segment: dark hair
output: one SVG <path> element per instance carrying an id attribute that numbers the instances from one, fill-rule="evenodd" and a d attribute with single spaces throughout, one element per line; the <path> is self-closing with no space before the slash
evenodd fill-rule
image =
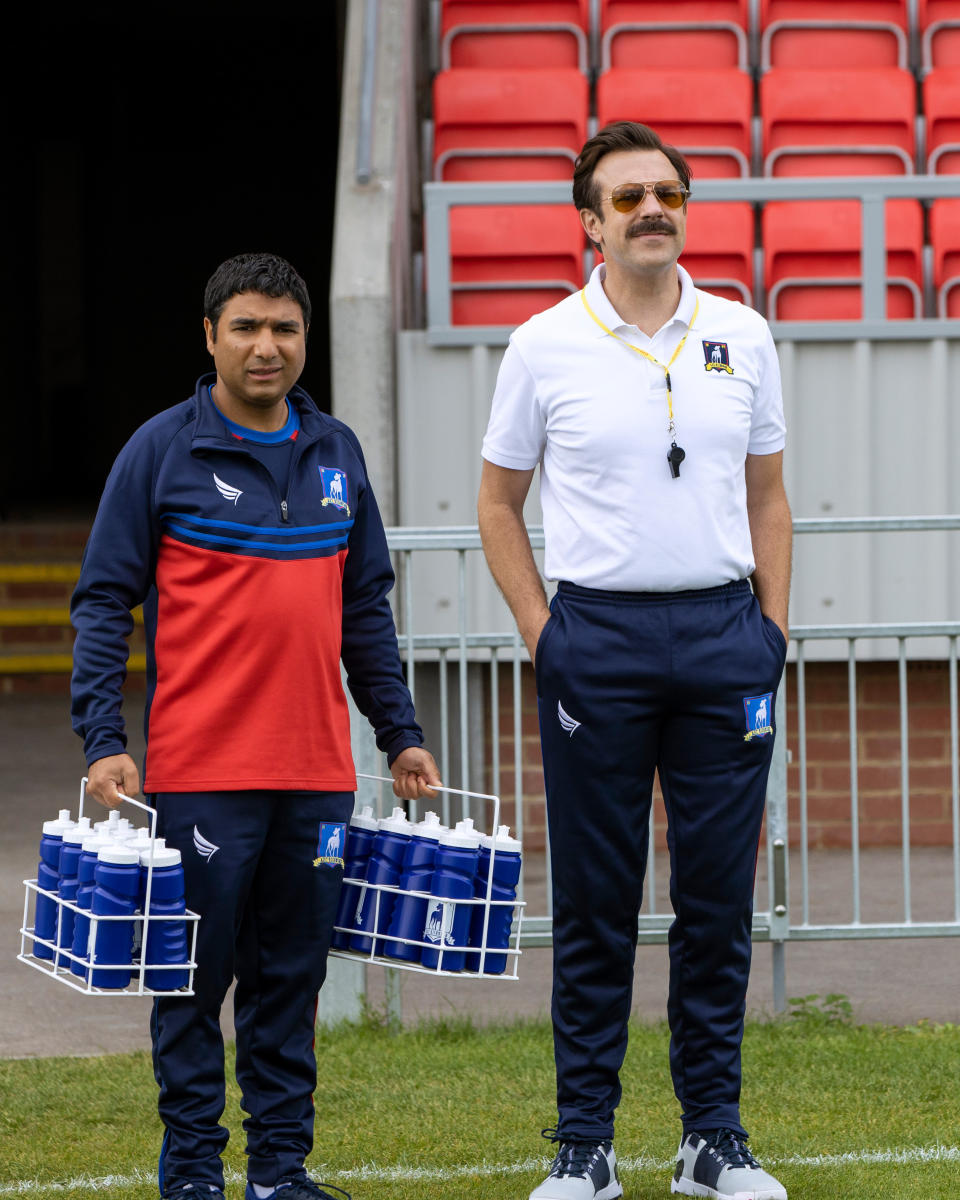
<path id="1" fill-rule="evenodd" d="M 594 171 L 600 160 L 609 153 L 627 150 L 656 150 L 662 152 L 670 162 L 684 186 L 689 187 L 692 172 L 685 158 L 675 147 L 665 144 L 654 130 L 640 122 L 618 121 L 607 125 L 585 143 L 575 163 L 573 179 L 573 201 L 578 210 L 591 209 L 602 219 L 600 189 L 594 178 Z"/>
<path id="2" fill-rule="evenodd" d="M 226 304 L 234 295 L 253 292 L 276 298 L 287 297 L 298 303 L 302 311 L 305 327 L 309 325 L 311 317 L 311 305 L 306 284 L 293 267 L 281 257 L 267 253 L 248 253 L 236 256 L 222 263 L 213 273 L 207 283 L 204 294 L 204 316 L 211 321 L 213 337 L 215 341 L 219 319 Z"/>

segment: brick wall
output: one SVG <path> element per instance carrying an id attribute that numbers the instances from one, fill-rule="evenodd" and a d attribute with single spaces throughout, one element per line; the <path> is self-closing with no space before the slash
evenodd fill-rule
<path id="1" fill-rule="evenodd" d="M 850 753 L 847 663 L 807 663 L 805 677 L 806 700 L 808 840 L 812 847 L 847 847 L 851 844 Z M 858 665 L 856 698 L 860 841 L 862 847 L 901 844 L 901 757 L 898 664 L 879 662 Z M 949 685 L 947 662 L 913 662 L 907 665 L 908 743 L 911 843 L 919 847 L 952 844 Z M 522 748 L 525 846 L 534 851 L 545 845 L 545 813 L 535 691 L 531 668 L 525 663 L 522 672 Z M 515 812 L 512 671 L 499 672 L 500 744 L 500 793 L 504 820 L 516 826 Z M 796 668 L 788 667 L 786 739 L 793 760 L 788 767 L 789 837 L 795 846 L 800 840 L 800 763 L 796 703 Z M 659 789 L 655 786 L 654 819 L 659 842 L 664 845 L 665 819 Z M 496 792 L 496 782 L 490 777 L 486 785 Z M 785 733 L 781 714 L 780 737 Z"/>

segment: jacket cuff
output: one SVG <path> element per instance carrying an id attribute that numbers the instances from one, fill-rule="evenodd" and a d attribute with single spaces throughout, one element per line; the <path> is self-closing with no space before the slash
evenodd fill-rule
<path id="1" fill-rule="evenodd" d="M 421 747 L 424 743 L 423 734 L 411 730 L 403 730 L 392 736 L 381 748 L 387 755 L 388 767 L 392 767 L 393 763 L 402 751 L 413 746 Z"/>

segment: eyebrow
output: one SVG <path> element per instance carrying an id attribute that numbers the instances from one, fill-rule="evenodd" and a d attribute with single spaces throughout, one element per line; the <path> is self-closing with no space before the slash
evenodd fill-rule
<path id="1" fill-rule="evenodd" d="M 275 329 L 297 330 L 301 329 L 301 322 L 294 318 L 288 318 L 269 321 L 251 316 L 238 315 L 230 319 L 229 324 L 231 328 L 243 325 L 253 325 L 258 327 L 268 323 Z"/>

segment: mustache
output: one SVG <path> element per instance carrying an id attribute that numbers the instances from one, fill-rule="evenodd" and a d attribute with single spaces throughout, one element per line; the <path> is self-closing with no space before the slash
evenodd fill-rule
<path id="1" fill-rule="evenodd" d="M 628 231 L 628 236 L 633 237 L 653 233 L 673 234 L 675 230 L 671 224 L 662 218 L 652 218 L 643 220 L 631 226 Z"/>

